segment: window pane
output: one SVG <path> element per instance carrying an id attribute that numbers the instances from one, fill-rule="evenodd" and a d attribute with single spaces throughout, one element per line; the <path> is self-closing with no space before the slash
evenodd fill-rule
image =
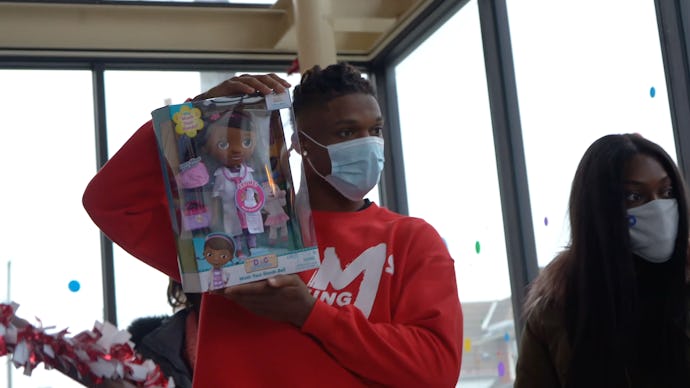
<path id="1" fill-rule="evenodd" d="M 459 387 L 512 386 L 516 351 L 509 279 L 491 121 L 478 12 L 476 1 L 472 0 L 395 68 L 409 209 L 411 215 L 424 218 L 437 229 L 446 242 L 455 262 L 459 296 L 463 306 L 465 342 Z M 430 71 L 429 63 L 449 65 Z"/>
<path id="2" fill-rule="evenodd" d="M 55 326 L 56 331 L 69 327 L 71 334 L 92 329 L 94 321 L 103 321 L 101 268 L 99 232 L 84 210 L 81 202 L 82 192 L 96 170 L 92 82 L 90 71 L 44 70 L 0 70 L 0 106 L 4 106 L 3 125 L 5 140 L 1 142 L 0 163 L 3 168 L 3 188 L 0 192 L 0 202 L 4 205 L 0 227 L 0 272 L 3 300 L 12 299 L 21 305 L 16 314 L 39 327 L 37 316 L 45 326 Z M 47 371 L 41 366 L 29 377 L 12 367 L 12 387 L 81 387 L 57 371 Z M 4 357 L 0 370 L 0 386 L 10 386 L 5 364 L 9 357 Z"/>
<path id="3" fill-rule="evenodd" d="M 569 222 L 567 211 L 570 187 L 578 163 L 588 146 L 596 139 L 606 134 L 636 132 L 661 145 L 670 154 L 675 157 L 675 147 L 660 47 L 654 2 L 617 0 L 602 1 L 558 2 L 547 0 L 508 0 L 508 9 L 525 150 L 535 237 L 539 266 L 545 266 L 569 242 Z"/>

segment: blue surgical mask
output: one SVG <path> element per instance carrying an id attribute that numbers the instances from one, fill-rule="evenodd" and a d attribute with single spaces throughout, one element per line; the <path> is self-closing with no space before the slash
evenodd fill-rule
<path id="1" fill-rule="evenodd" d="M 382 138 L 374 136 L 369 136 L 325 146 L 321 144 L 305 133 L 300 132 L 306 137 L 317 145 L 327 150 L 331 161 L 331 173 L 325 176 L 315 169 L 311 161 L 306 155 L 305 158 L 313 170 L 345 197 L 353 201 L 362 200 L 367 193 L 378 183 L 384 162 L 384 142 Z"/>
<path id="2" fill-rule="evenodd" d="M 657 199 L 637 207 L 628 209 L 629 228 L 631 248 L 633 253 L 652 263 L 662 263 L 668 261 L 674 251 L 678 228 L 679 215 L 677 199 Z"/>

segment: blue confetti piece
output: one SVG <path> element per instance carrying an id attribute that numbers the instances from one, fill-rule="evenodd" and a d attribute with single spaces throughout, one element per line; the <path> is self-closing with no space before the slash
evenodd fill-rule
<path id="1" fill-rule="evenodd" d="M 655 96 L 656 92 L 655 87 L 651 87 L 650 90 L 650 95 L 653 99 Z"/>
<path id="2" fill-rule="evenodd" d="M 544 217 L 544 225 L 547 226 L 548 226 L 549 220 L 548 222 L 548 217 Z"/>
<path id="3" fill-rule="evenodd" d="M 636 223 L 636 217 L 634 215 L 630 215 L 628 216 L 629 222 L 629 227 L 633 227 Z"/>
<path id="4" fill-rule="evenodd" d="M 79 282 L 75 280 L 73 280 L 69 282 L 68 287 L 70 291 L 75 292 L 79 291 L 81 286 Z"/>
<path id="5" fill-rule="evenodd" d="M 505 342 L 509 342 L 510 341 L 510 337 L 509 333 L 505 333 L 504 338 Z"/>

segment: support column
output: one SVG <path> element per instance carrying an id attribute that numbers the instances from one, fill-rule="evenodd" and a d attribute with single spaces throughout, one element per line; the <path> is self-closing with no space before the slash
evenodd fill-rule
<path id="1" fill-rule="evenodd" d="M 322 68 L 335 63 L 337 59 L 334 32 L 331 20 L 331 0 L 293 0 L 294 12 L 298 51 L 298 57 L 301 73 L 315 65 L 321 66 Z"/>

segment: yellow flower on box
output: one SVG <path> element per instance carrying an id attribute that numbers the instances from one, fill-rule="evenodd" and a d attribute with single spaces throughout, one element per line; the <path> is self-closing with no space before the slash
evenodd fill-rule
<path id="1" fill-rule="evenodd" d="M 203 128 L 204 124 L 201 118 L 201 113 L 200 109 L 192 107 L 188 105 L 183 105 L 178 112 L 173 115 L 173 120 L 175 123 L 175 132 L 181 135 L 186 135 L 191 138 L 195 137 L 198 131 Z"/>

